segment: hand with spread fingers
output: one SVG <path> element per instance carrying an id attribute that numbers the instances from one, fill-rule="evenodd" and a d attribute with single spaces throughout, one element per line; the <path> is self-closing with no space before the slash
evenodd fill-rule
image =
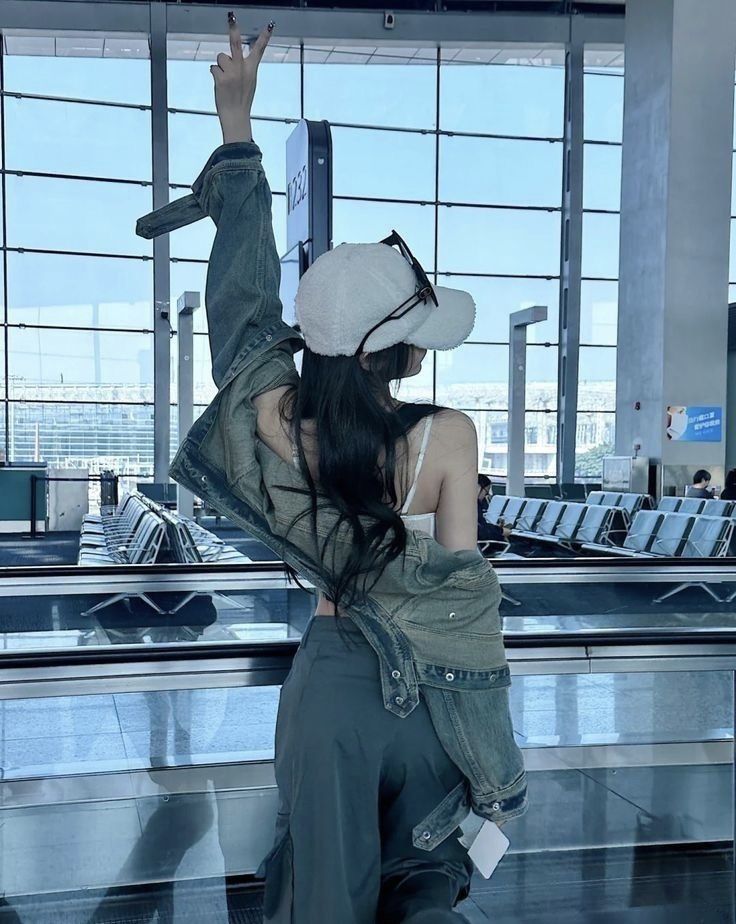
<path id="1" fill-rule="evenodd" d="M 247 141 L 252 140 L 251 125 L 251 109 L 256 88 L 258 68 L 273 31 L 274 25 L 273 20 L 264 28 L 250 48 L 249 54 L 244 57 L 241 33 L 234 14 L 228 13 L 229 29 L 230 55 L 222 53 L 217 56 L 217 63 L 210 68 L 215 84 L 215 102 L 222 130 L 224 143 Z"/>

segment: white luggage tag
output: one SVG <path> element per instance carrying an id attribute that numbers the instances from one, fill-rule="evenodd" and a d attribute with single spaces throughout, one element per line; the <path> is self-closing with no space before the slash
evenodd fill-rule
<path id="1" fill-rule="evenodd" d="M 508 850 L 511 843 L 496 824 L 488 820 L 484 820 L 476 835 L 472 839 L 468 851 L 468 855 L 480 873 L 485 879 L 489 879 Z M 464 846 L 468 846 L 470 832 L 465 834 L 466 827 L 475 827 L 469 818 L 463 825 L 464 837 L 459 840 Z"/>

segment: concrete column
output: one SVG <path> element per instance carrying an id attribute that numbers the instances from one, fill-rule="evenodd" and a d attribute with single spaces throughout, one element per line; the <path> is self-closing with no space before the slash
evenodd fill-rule
<path id="1" fill-rule="evenodd" d="M 525 429 L 526 393 L 527 326 L 546 320 L 548 316 L 548 306 L 533 306 L 510 314 L 509 333 L 510 348 L 509 357 L 508 449 L 507 470 L 507 495 L 524 497 L 525 469 Z"/>
<path id="2" fill-rule="evenodd" d="M 180 446 L 193 424 L 193 401 L 194 379 L 193 359 L 194 343 L 193 327 L 194 313 L 200 306 L 200 293 L 187 291 L 180 296 L 177 303 L 178 319 L 178 435 L 178 445 Z M 178 489 L 178 511 L 182 516 L 193 517 L 193 494 L 180 485 Z"/>
<path id="3" fill-rule="evenodd" d="M 723 484 L 725 437 L 719 442 L 692 442 L 669 440 L 666 430 L 666 406 L 727 406 L 727 316 L 734 87 L 736 52 L 736 4 L 728 0 L 628 0 L 626 11 L 626 60 L 623 139 L 616 423 L 617 455 L 631 455 L 634 443 L 641 443 L 641 454 L 663 464 L 662 486 L 682 486 L 700 466 L 712 469 L 714 484 Z"/>

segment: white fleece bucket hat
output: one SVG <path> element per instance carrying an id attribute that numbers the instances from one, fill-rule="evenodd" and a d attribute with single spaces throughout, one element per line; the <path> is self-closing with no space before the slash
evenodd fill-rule
<path id="1" fill-rule="evenodd" d="M 295 300 L 296 316 L 307 347 L 317 354 L 333 356 L 355 354 L 369 331 L 380 323 L 365 341 L 363 352 L 376 352 L 401 342 L 428 349 L 447 350 L 459 346 L 470 334 L 475 322 L 475 302 L 468 292 L 432 285 L 438 304 L 429 299 L 420 302 L 404 313 L 399 308 L 418 292 L 418 276 L 408 259 L 393 247 L 385 243 L 344 243 L 319 257 L 300 280 Z"/>

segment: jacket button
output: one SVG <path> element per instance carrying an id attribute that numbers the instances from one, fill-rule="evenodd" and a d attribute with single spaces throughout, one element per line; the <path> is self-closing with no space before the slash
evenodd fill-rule
<path id="1" fill-rule="evenodd" d="M 265 340 L 270 342 L 272 339 L 272 335 L 269 334 L 265 336 Z"/>
<path id="2" fill-rule="evenodd" d="M 496 674 L 494 673 L 490 673 L 489 676 L 489 680 L 491 681 L 495 680 L 496 676 Z"/>
<path id="3" fill-rule="evenodd" d="M 494 802 L 492 805 L 492 809 L 495 813 L 501 809 L 501 804 L 498 802 Z"/>
<path id="4" fill-rule="evenodd" d="M 424 831 L 421 836 L 422 840 L 429 841 L 431 838 L 431 832 L 428 831 Z"/>
<path id="5" fill-rule="evenodd" d="M 400 672 L 397 670 L 393 670 L 391 676 L 395 679 L 399 679 L 401 676 Z"/>
<path id="6" fill-rule="evenodd" d="M 206 483 L 207 481 L 207 476 L 203 475 L 202 477 L 201 475 L 201 481 L 202 483 Z"/>
<path id="7" fill-rule="evenodd" d="M 448 672 L 445 676 L 445 678 L 448 682 L 452 682 L 455 678 L 455 676 L 452 672 Z"/>
<path id="8" fill-rule="evenodd" d="M 451 612 L 450 614 L 449 612 L 449 619 L 454 619 L 456 615 L 455 612 Z"/>
<path id="9" fill-rule="evenodd" d="M 402 705 L 404 702 L 404 698 L 398 695 L 395 699 L 395 703 L 398 705 Z"/>

